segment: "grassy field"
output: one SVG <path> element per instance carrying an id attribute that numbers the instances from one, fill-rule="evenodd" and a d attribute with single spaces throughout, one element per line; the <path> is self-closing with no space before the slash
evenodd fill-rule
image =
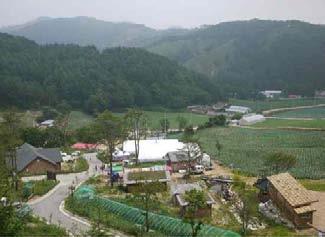
<path id="1" fill-rule="evenodd" d="M 274 152 L 279 151 L 292 154 L 297 157 L 297 162 L 296 167 L 290 170 L 296 177 L 303 178 L 320 179 L 325 177 L 325 161 L 324 157 L 325 151 L 325 133 L 320 131 L 298 131 L 276 130 L 259 130 L 244 128 L 233 128 L 216 128 L 206 129 L 198 131 L 198 135 L 202 148 L 211 155 L 216 157 L 226 165 L 231 166 L 238 169 L 242 172 L 253 175 L 258 175 L 262 173 L 263 165 L 264 161 L 268 155 Z M 219 156 L 215 145 L 217 140 L 223 145 Z"/>
<path id="2" fill-rule="evenodd" d="M 178 123 L 177 118 L 180 116 L 186 118 L 189 124 L 194 125 L 192 126 L 197 126 L 204 123 L 208 121 L 208 116 L 204 115 L 195 114 L 186 112 L 166 112 L 166 116 L 167 120 L 169 120 L 170 124 L 170 128 L 174 129 L 178 128 Z M 146 115 L 148 119 L 148 126 L 152 129 L 160 129 L 160 125 L 159 121 L 165 118 L 165 113 L 163 112 L 159 112 L 145 111 Z"/>
<path id="3" fill-rule="evenodd" d="M 318 119 L 325 118 L 325 107 L 320 107 L 316 108 L 309 108 L 294 110 L 276 113 L 274 114 L 273 115 L 277 117 L 288 118 L 309 118 Z"/>
<path id="4" fill-rule="evenodd" d="M 306 188 L 310 190 L 316 191 L 320 191 L 325 192 L 325 180 L 300 180 L 301 184 Z"/>
<path id="5" fill-rule="evenodd" d="M 308 128 L 325 129 L 325 120 L 318 119 L 314 120 L 302 120 L 296 119 L 292 120 L 284 119 L 268 119 L 263 122 L 257 123 L 253 125 L 252 126 L 252 127 L 261 128 L 268 128 L 272 129 L 281 128 Z"/>
<path id="6" fill-rule="evenodd" d="M 72 111 L 70 115 L 69 123 L 68 128 L 70 130 L 75 130 L 82 127 L 89 125 L 94 119 L 93 117 L 84 113 L 80 111 Z"/>
<path id="7" fill-rule="evenodd" d="M 188 122 L 188 124 L 190 124 L 194 126 L 197 126 L 204 123 L 208 121 L 208 116 L 204 115 L 194 114 L 186 112 L 166 112 L 166 117 L 168 121 L 169 119 L 170 124 L 170 128 L 178 128 L 178 123 L 177 118 L 180 116 L 185 117 Z M 91 116 L 79 111 L 73 111 L 70 118 L 69 125 L 69 129 L 72 130 L 78 129 L 78 128 L 89 125 L 94 119 L 95 118 Z M 160 125 L 159 121 L 165 118 L 165 113 L 161 112 L 145 111 L 148 121 L 148 127 L 155 130 L 160 129 Z M 115 113 L 116 115 L 121 116 L 124 114 L 122 113 Z"/>
<path id="8" fill-rule="evenodd" d="M 253 111 L 257 112 L 261 112 L 267 110 L 274 109 L 291 107 L 304 106 L 314 105 L 321 104 L 325 104 L 325 98 L 321 99 L 283 99 L 279 100 L 263 101 L 243 100 L 234 99 L 230 99 L 229 102 L 230 103 L 234 105 L 246 106 L 251 108 Z"/>

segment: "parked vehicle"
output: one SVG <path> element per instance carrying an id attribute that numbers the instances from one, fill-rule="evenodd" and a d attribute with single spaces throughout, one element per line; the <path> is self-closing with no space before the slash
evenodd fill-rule
<path id="1" fill-rule="evenodd" d="M 203 174 L 204 172 L 204 166 L 202 165 L 196 165 L 192 167 L 191 172 L 191 173 L 196 174 Z"/>

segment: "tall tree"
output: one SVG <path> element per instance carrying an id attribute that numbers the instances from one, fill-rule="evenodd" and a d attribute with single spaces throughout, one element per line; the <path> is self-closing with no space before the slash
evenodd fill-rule
<path id="1" fill-rule="evenodd" d="M 142 182 L 138 184 L 138 188 L 133 192 L 136 197 L 140 197 L 143 203 L 143 207 L 144 211 L 143 214 L 145 218 L 144 226 L 145 228 L 145 232 L 149 232 L 150 226 L 149 211 L 153 208 L 155 204 L 154 199 L 155 201 L 157 193 L 161 188 L 161 184 L 156 180 L 152 182 Z"/>
<path id="2" fill-rule="evenodd" d="M 143 110 L 137 109 L 130 109 L 127 114 L 126 116 L 129 128 L 131 130 L 131 134 L 133 141 L 134 139 L 135 147 L 135 153 L 136 163 L 138 163 L 139 154 L 140 150 L 140 142 L 141 138 L 145 137 L 147 130 L 146 123 L 147 125 L 147 118 Z"/>
<path id="3" fill-rule="evenodd" d="M 3 145 L 7 161 L 5 162 L 9 162 L 11 176 L 12 178 L 12 184 L 15 188 L 17 191 L 18 187 L 18 179 L 17 166 L 16 153 L 16 149 L 21 143 L 20 137 L 21 117 L 14 109 L 12 109 L 2 114 L 2 118 L 3 116 L 2 130 L 3 134 L 2 135 L 2 145 Z"/>
<path id="4" fill-rule="evenodd" d="M 186 152 L 187 156 L 186 164 L 187 168 L 187 171 L 185 177 L 187 183 L 189 179 L 190 178 L 192 165 L 193 161 L 198 160 L 201 154 L 200 150 L 199 145 L 198 146 L 199 141 L 195 136 L 194 138 L 194 134 L 190 133 L 184 133 L 184 135 L 181 139 L 181 141 L 185 143 L 183 150 Z"/>
<path id="5" fill-rule="evenodd" d="M 188 123 L 187 119 L 186 118 L 182 116 L 178 116 L 177 119 L 178 123 L 178 127 L 180 131 L 181 131 L 186 128 L 186 127 Z"/>
<path id="6" fill-rule="evenodd" d="M 125 119 L 115 116 L 107 110 L 97 116 L 95 123 L 96 130 L 98 133 L 99 141 L 106 145 L 107 149 L 105 153 L 105 162 L 109 163 L 110 169 L 110 183 L 113 187 L 113 174 L 112 170 L 113 154 L 117 145 L 122 143 L 125 138 L 127 134 L 127 130 L 125 124 Z"/>

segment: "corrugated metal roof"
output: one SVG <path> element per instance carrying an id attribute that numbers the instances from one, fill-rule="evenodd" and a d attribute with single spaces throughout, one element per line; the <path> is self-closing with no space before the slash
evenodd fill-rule
<path id="1" fill-rule="evenodd" d="M 267 177 L 267 178 L 270 182 L 287 201 L 291 206 L 296 207 L 302 205 L 307 204 L 318 201 L 318 200 L 313 197 L 309 191 L 305 188 L 293 177 L 288 173 L 282 173 L 280 174 L 279 174 Z"/>

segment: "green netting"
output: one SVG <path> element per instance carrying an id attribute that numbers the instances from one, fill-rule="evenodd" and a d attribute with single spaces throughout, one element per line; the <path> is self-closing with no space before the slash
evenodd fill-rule
<path id="1" fill-rule="evenodd" d="M 74 197 L 79 200 L 84 199 L 93 199 L 95 195 L 94 187 L 90 185 L 84 185 L 80 187 L 74 192 Z"/>
<path id="2" fill-rule="evenodd" d="M 106 198 L 102 198 L 94 195 L 94 190 L 89 187 L 81 187 L 81 191 L 77 190 L 78 195 L 75 195 L 80 201 L 87 202 L 87 206 L 88 205 L 100 206 L 104 210 L 108 212 L 119 216 L 131 222 L 136 224 L 143 225 L 145 221 L 144 216 L 144 211 L 140 209 L 129 206 Z M 153 213 L 149 213 L 150 228 L 156 230 L 169 236 L 190 236 L 191 232 L 191 228 L 189 224 L 185 223 L 180 219 Z M 202 237 L 208 236 L 215 237 L 236 237 L 241 236 L 234 232 L 211 226 L 207 225 L 203 225 L 201 230 L 198 235 Z M 88 190 L 89 194 L 85 194 Z"/>

